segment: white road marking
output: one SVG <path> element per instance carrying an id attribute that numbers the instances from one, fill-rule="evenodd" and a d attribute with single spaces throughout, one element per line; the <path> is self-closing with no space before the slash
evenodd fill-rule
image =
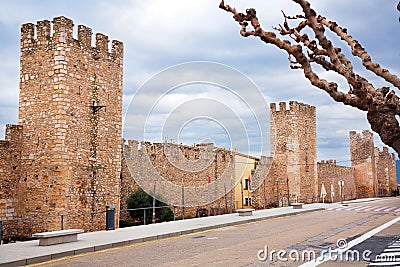
<path id="1" fill-rule="evenodd" d="M 377 209 L 375 208 L 377 207 L 373 206 L 370 208 L 364 210 L 367 211 L 371 211 Z"/>
<path id="2" fill-rule="evenodd" d="M 361 236 L 355 239 L 350 241 L 345 249 L 338 249 L 334 250 L 338 252 L 339 253 L 337 254 L 342 253 L 350 249 L 354 246 L 368 239 L 374 235 L 400 221 L 400 217 L 398 217 L 386 223 L 375 228 Z M 314 260 L 308 262 L 301 265 L 299 266 L 302 267 L 312 267 L 317 266 L 321 264 L 330 260 L 330 258 L 323 255 Z"/>
<path id="3" fill-rule="evenodd" d="M 400 252 L 400 247 L 398 248 L 388 248 L 383 251 L 385 252 Z"/>
<path id="4" fill-rule="evenodd" d="M 374 210 L 375 211 L 380 211 L 388 208 L 390 207 L 380 207 Z"/>
<path id="5" fill-rule="evenodd" d="M 371 208 L 371 206 L 359 206 L 359 208 L 355 210 L 358 211 L 362 211 L 366 209 Z"/>
<path id="6" fill-rule="evenodd" d="M 396 209 L 398 208 L 396 207 L 392 207 L 387 209 L 383 210 L 386 212 L 392 212 Z"/>
<path id="7" fill-rule="evenodd" d="M 367 266 L 399 266 L 399 262 L 374 262 L 376 263 L 372 263 L 369 265 Z"/>
<path id="8" fill-rule="evenodd" d="M 348 207 L 347 211 L 348 209 L 348 211 L 355 210 L 360 207 L 358 206 L 354 206 L 352 207 Z"/>

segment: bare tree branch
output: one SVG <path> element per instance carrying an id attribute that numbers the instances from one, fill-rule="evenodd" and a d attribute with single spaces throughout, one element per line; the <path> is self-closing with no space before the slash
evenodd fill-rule
<path id="1" fill-rule="evenodd" d="M 351 60 L 344 55 L 339 47 L 335 47 L 325 34 L 327 30 L 333 32 L 350 47 L 354 56 L 360 58 L 364 67 L 387 82 L 395 88 L 400 89 L 400 78 L 371 60 L 371 56 L 367 52 L 357 41 L 335 22 L 329 21 L 324 17 L 317 14 L 311 7 L 309 2 L 305 0 L 291 0 L 301 6 L 303 14 L 288 17 L 282 10 L 284 20 L 283 24 L 273 28 L 283 37 L 289 37 L 292 41 L 278 37 L 274 32 L 265 31 L 260 24 L 255 9 L 251 8 L 244 13 L 237 12 L 235 8 L 225 4 L 223 0 L 220 4 L 220 8 L 232 14 L 234 19 L 241 27 L 240 34 L 244 37 L 253 36 L 260 39 L 267 44 L 271 44 L 287 52 L 291 69 L 302 69 L 305 77 L 310 81 L 312 85 L 327 92 L 334 100 L 367 112 L 367 117 L 372 129 L 379 134 L 383 142 L 400 153 L 400 127 L 396 116 L 400 114 L 400 101 L 395 92 L 388 87 L 376 88 L 365 78 L 354 72 Z M 333 71 L 346 79 L 350 88 L 347 93 L 338 90 L 338 84 L 333 81 L 328 81 L 319 77 L 313 69 L 313 64 L 318 65 L 328 71 Z M 302 34 L 302 30 L 311 30 L 315 37 L 311 40 L 306 33 Z M 290 27 L 289 22 L 299 20 L 296 27 Z M 397 8 L 400 12 L 400 3 Z"/>
<path id="2" fill-rule="evenodd" d="M 346 30 L 339 27 L 336 23 L 331 21 L 327 21 L 326 18 L 319 16 L 318 20 L 324 25 L 330 29 L 331 31 L 335 33 L 351 47 L 352 53 L 353 55 L 358 57 L 362 60 L 362 64 L 369 70 L 373 72 L 374 74 L 383 78 L 388 82 L 392 84 L 400 90 L 400 78 L 392 73 L 388 70 L 382 68 L 379 64 L 372 61 L 370 56 L 364 48 L 360 45 L 358 41 L 354 40 L 351 35 L 348 35 Z"/>

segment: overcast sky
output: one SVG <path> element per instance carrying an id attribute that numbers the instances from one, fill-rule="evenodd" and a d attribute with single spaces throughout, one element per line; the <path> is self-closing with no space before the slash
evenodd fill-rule
<path id="1" fill-rule="evenodd" d="M 17 124 L 19 69 L 19 50 L 20 24 L 47 19 L 62 15 L 72 19 L 76 27 L 81 24 L 91 27 L 94 33 L 101 32 L 124 43 L 125 50 L 124 73 L 124 112 L 129 110 L 136 114 L 126 120 L 145 122 L 145 130 L 129 132 L 130 127 L 125 127 L 125 137 L 159 142 L 166 139 L 187 144 L 197 143 L 208 140 L 226 148 L 237 147 L 257 156 L 258 152 L 267 153 L 268 136 L 262 134 L 269 131 L 268 111 L 269 103 L 293 100 L 317 106 L 317 138 L 318 160 L 335 159 L 348 166 L 349 158 L 349 130 L 370 129 L 364 113 L 334 102 L 326 94 L 311 86 L 300 71 L 290 70 L 286 54 L 274 47 L 265 45 L 255 38 L 242 38 L 239 33 L 239 27 L 230 14 L 218 9 L 219 0 L 199 0 L 93 1 L 1 1 L 0 18 L 0 114 L 1 133 L 7 123 Z M 311 0 L 312 5 L 317 12 L 349 29 L 349 33 L 363 44 L 373 59 L 396 74 L 400 74 L 400 51 L 399 40 L 400 32 L 399 13 L 396 9 L 398 0 L 328 0 Z M 281 9 L 292 16 L 300 12 L 298 6 L 289 0 L 273 1 L 226 1 L 241 10 L 255 6 L 265 30 L 282 22 Z M 215 62 L 218 70 L 199 63 L 200 69 L 189 72 L 191 65 L 183 64 L 189 62 Z M 368 78 L 377 86 L 386 85 L 383 81 L 363 71 L 363 75 Z M 219 78 L 212 78 L 225 71 L 229 72 L 224 82 Z M 169 77 L 175 78 L 165 83 L 162 75 L 171 70 Z M 330 79 L 335 79 L 333 74 L 321 75 Z M 376 135 L 376 146 L 383 146 Z M 340 83 L 347 92 L 346 84 L 339 79 Z M 136 105 L 128 107 L 132 99 Z M 241 77 L 239 83 L 234 83 L 237 77 Z M 181 69 L 175 65 L 190 67 Z M 358 62 L 354 67 L 360 70 Z M 203 74 L 204 68 L 209 74 Z"/>

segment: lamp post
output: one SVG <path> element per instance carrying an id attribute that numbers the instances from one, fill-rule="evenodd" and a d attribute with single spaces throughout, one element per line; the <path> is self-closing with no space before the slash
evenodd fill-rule
<path id="1" fill-rule="evenodd" d="M 152 223 L 155 224 L 156 220 L 156 213 L 155 209 L 156 203 L 156 178 L 154 178 L 154 185 L 153 200 L 153 204 L 152 219 Z"/>
<path id="2" fill-rule="evenodd" d="M 225 211 L 227 214 L 228 208 L 227 196 L 226 185 L 224 181 L 224 192 L 225 206 Z"/>
<path id="3" fill-rule="evenodd" d="M 217 173 L 218 169 L 217 169 L 218 153 L 217 149 L 214 149 L 213 152 L 213 154 L 215 158 L 215 193 L 214 198 L 216 202 L 217 199 Z M 214 211 L 214 215 L 216 215 L 215 213 L 215 209 Z"/>
<path id="4" fill-rule="evenodd" d="M 209 193 L 210 187 L 211 178 L 209 174 L 207 181 L 208 181 L 207 188 L 207 194 L 208 210 L 208 216 L 211 215 L 210 197 L 210 191 Z"/>
<path id="5" fill-rule="evenodd" d="M 288 206 L 290 206 L 290 200 L 289 185 L 289 178 L 286 179 L 287 185 L 288 199 Z"/>
<path id="6" fill-rule="evenodd" d="M 276 181 L 276 187 L 277 191 L 276 189 L 277 195 L 277 205 L 279 208 L 279 194 L 278 190 L 279 192 L 278 184 L 279 180 L 277 177 L 275 181 Z"/>
<path id="7" fill-rule="evenodd" d="M 243 187 L 243 182 L 241 177 L 240 181 L 241 189 L 241 208 L 243 209 L 244 196 Z"/>
<path id="8" fill-rule="evenodd" d="M 182 177 L 182 183 L 181 187 L 182 195 L 182 220 L 186 219 L 185 218 L 184 216 L 185 212 L 185 207 L 184 192 L 184 181 Z"/>

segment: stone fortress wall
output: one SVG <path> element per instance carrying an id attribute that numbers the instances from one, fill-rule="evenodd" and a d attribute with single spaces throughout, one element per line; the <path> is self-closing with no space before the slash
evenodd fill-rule
<path id="1" fill-rule="evenodd" d="M 354 175 L 357 197 L 390 196 L 391 192 L 397 188 L 396 175 L 396 163 L 394 154 L 390 154 L 387 147 L 385 147 L 381 150 L 378 148 L 374 147 L 373 134 L 369 131 L 364 130 L 361 134 L 354 131 L 350 131 L 350 148 L 352 165 L 355 173 Z"/>
<path id="2" fill-rule="evenodd" d="M 276 199 L 281 199 L 281 203 L 290 202 L 302 201 L 311 203 L 316 196 L 317 188 L 317 168 L 316 161 L 317 157 L 316 144 L 316 108 L 312 106 L 294 101 L 290 101 L 289 106 L 284 102 L 280 102 L 278 109 L 275 103 L 270 103 L 270 113 L 271 123 L 270 128 L 271 148 L 273 161 L 271 169 L 266 179 L 270 187 L 275 190 Z"/>
<path id="3" fill-rule="evenodd" d="M 46 217 L 41 224 L 32 219 L 30 225 L 25 225 L 23 235 L 28 235 L 32 232 L 47 231 L 72 228 L 82 228 L 87 231 L 103 229 L 105 224 L 103 213 L 107 205 L 120 206 L 120 174 L 122 143 L 122 86 L 123 64 L 123 43 L 113 40 L 110 52 L 108 36 L 97 33 L 94 48 L 92 44 L 92 30 L 82 25 L 78 26 L 77 40 L 73 38 L 73 21 L 64 17 L 55 17 L 52 22 L 47 20 L 21 25 L 20 87 L 18 125 L 7 125 L 6 140 L 1 143 L 2 157 L 0 161 L 4 175 L 0 178 L 0 198 L 6 211 L 0 207 L 0 218 L 29 218 Z M 60 216 L 63 214 L 76 214 L 73 216 Z"/>
<path id="4" fill-rule="evenodd" d="M 227 202 L 232 203 L 232 189 L 242 182 L 240 171 L 235 164 L 237 152 L 215 147 L 211 144 L 188 146 L 175 144 L 140 142 L 132 140 L 124 143 L 122 137 L 122 101 L 123 43 L 113 40 L 109 51 L 108 36 L 98 33 L 92 46 L 92 29 L 82 25 L 78 26 L 77 40 L 73 38 L 73 21 L 64 17 L 55 17 L 52 22 L 47 20 L 21 25 L 21 52 L 20 93 L 18 125 L 7 125 L 5 139 L 0 144 L 0 219 L 3 223 L 3 236 L 29 237 L 31 233 L 81 227 L 87 231 L 105 230 L 105 211 L 108 206 L 115 206 L 116 211 L 126 209 L 126 200 L 131 192 L 139 186 L 151 189 L 156 179 L 158 193 L 172 205 L 181 205 L 181 187 L 185 190 L 185 205 L 189 205 L 188 212 L 192 216 L 197 206 L 213 210 L 221 207 L 207 205 L 213 199 L 228 210 Z M 374 148 L 372 133 L 365 131 L 361 134 L 350 132 L 351 167 L 338 166 L 332 161 L 317 163 L 316 136 L 316 107 L 291 100 L 288 105 L 284 102 L 270 104 L 272 154 L 257 159 L 251 172 L 251 187 L 247 196 L 252 198 L 253 207 L 263 208 L 299 201 L 307 203 L 319 201 L 323 183 L 327 193 L 326 201 L 338 201 L 339 194 L 338 181 L 343 180 L 345 184 L 343 195 L 345 199 L 389 194 L 395 186 L 395 159 L 386 148 L 382 150 Z M 118 211 L 114 220 L 118 227 Z"/>

